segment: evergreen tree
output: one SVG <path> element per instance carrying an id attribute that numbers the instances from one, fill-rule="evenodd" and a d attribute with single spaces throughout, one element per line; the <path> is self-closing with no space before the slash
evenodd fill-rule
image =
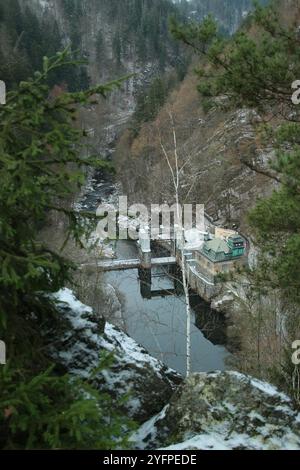
<path id="1" fill-rule="evenodd" d="M 41 331 L 52 330 L 58 323 L 58 312 L 51 295 L 71 280 L 72 266 L 60 255 L 51 251 L 37 236 L 40 226 L 45 224 L 50 211 L 63 213 L 69 221 L 68 234 L 79 244 L 94 220 L 94 216 L 65 209 L 64 200 L 84 180 L 81 168 L 90 165 L 98 167 L 107 165 L 97 157 L 80 157 L 84 132 L 73 126 L 78 107 L 95 101 L 97 95 L 105 96 L 112 89 L 121 84 L 117 82 L 76 93 L 68 93 L 51 96 L 47 77 L 61 67 L 77 65 L 66 50 L 50 59 L 44 58 L 42 72 L 36 72 L 33 79 L 21 83 L 16 90 L 7 94 L 7 105 L 0 107 L 0 324 L 0 338 L 6 342 L 9 363 L 0 369 L 0 446 L 7 449 L 16 448 L 112 448 L 120 443 L 126 445 L 122 436 L 129 423 L 115 412 L 117 405 L 109 396 L 97 392 L 88 382 L 79 381 L 69 376 L 62 376 L 51 368 L 51 361 L 47 353 L 49 344 Z M 70 163 L 75 169 L 71 172 Z"/>
<path id="2" fill-rule="evenodd" d="M 299 367 L 291 362 L 292 353 L 291 344 L 299 330 L 300 274 L 300 107 L 292 101 L 292 94 L 296 92 L 295 99 L 300 95 L 297 89 L 300 71 L 299 27 L 296 20 L 291 19 L 289 26 L 280 20 L 278 10 L 272 5 L 264 9 L 256 3 L 256 10 L 245 26 L 231 39 L 226 41 L 217 35 L 217 27 L 212 18 L 208 18 L 200 25 L 179 25 L 173 22 L 171 26 L 174 35 L 192 47 L 202 58 L 202 66 L 199 70 L 199 89 L 208 107 L 235 108 L 253 108 L 259 113 L 262 119 L 267 115 L 267 120 L 261 124 L 257 130 L 267 145 L 272 145 L 276 151 L 276 158 L 270 162 L 268 169 L 243 158 L 242 162 L 255 172 L 268 177 L 278 185 L 269 198 L 261 198 L 249 215 L 249 221 L 259 247 L 259 256 L 257 268 L 247 273 L 248 287 L 250 294 L 258 297 L 259 302 L 251 320 L 251 325 L 256 321 L 267 321 L 260 312 L 261 298 L 276 295 L 284 309 L 280 314 L 280 321 L 284 321 L 284 334 L 288 342 L 283 343 L 277 357 L 277 365 L 268 364 L 267 377 L 286 390 L 299 406 Z M 256 374 L 261 375 L 259 360 Z M 239 285 L 240 279 L 235 283 Z"/>
<path id="3" fill-rule="evenodd" d="M 0 0 L 0 5 L 2 13 L 0 16 L 0 27 L 3 31 L 6 42 L 0 45 L 0 73 L 1 79 L 5 81 L 8 89 L 12 89 L 22 80 L 26 79 L 42 66 L 44 56 L 50 57 L 58 51 L 63 49 L 62 44 L 62 38 L 57 23 L 53 20 L 46 19 L 42 20 L 37 17 L 31 8 L 26 7 L 21 10 L 19 0 L 13 0 L 11 3 L 4 0 Z M 49 85 L 65 83 L 69 87 L 70 91 L 76 91 L 88 86 L 89 80 L 87 74 L 86 67 L 80 66 L 70 74 L 70 68 L 66 67 L 57 68 L 48 75 Z M 72 48 L 75 50 L 80 48 L 80 38 L 78 34 L 78 18 L 71 22 L 71 30 Z"/>
<path id="4" fill-rule="evenodd" d="M 161 77 L 159 76 L 154 79 L 151 83 L 147 89 L 140 92 L 137 97 L 137 103 L 135 111 L 132 120 L 131 124 L 131 128 L 134 136 L 138 133 L 142 123 L 150 121 L 154 119 L 157 115 L 159 111 L 165 103 L 171 89 L 175 82 L 173 81 L 171 75 L 170 77 L 166 76 Z"/>
<path id="5" fill-rule="evenodd" d="M 200 25 L 179 25 L 173 22 L 171 27 L 175 36 L 191 46 L 204 57 L 211 67 L 204 66 L 198 72 L 200 78 L 199 90 L 210 106 L 216 105 L 215 97 L 227 95 L 227 106 L 255 108 L 262 116 L 267 113 L 275 115 L 277 120 L 281 118 L 281 125 L 276 128 L 270 126 L 264 127 L 264 135 L 277 149 L 277 160 L 272 162 L 270 170 L 251 168 L 261 172 L 280 183 L 280 189 L 274 192 L 270 198 L 261 200 L 250 216 L 250 221 L 256 232 L 262 251 L 266 256 L 263 266 L 267 269 L 273 287 L 278 286 L 295 301 L 300 302 L 300 240 L 299 236 L 300 222 L 300 142 L 299 138 L 300 124 L 300 109 L 292 103 L 292 83 L 300 77 L 300 55 L 298 27 L 296 23 L 288 27 L 281 24 L 277 11 L 273 6 L 264 8 L 257 5 L 251 23 L 256 26 L 257 34 L 254 38 L 246 29 L 242 29 L 230 40 L 224 40 L 217 35 L 217 26 L 210 16 Z"/>
<path id="6" fill-rule="evenodd" d="M 125 44 L 129 44 L 133 48 L 135 48 L 137 55 L 141 62 L 152 61 L 158 60 L 164 70 L 167 56 L 171 56 L 176 46 L 168 31 L 168 19 L 171 15 L 180 16 L 177 8 L 167 0 L 124 0 L 121 2 L 117 0 L 103 0 L 102 7 L 104 5 L 108 23 L 118 18 L 118 24 L 117 28 L 114 32 L 113 45 L 115 60 L 120 64 L 121 55 L 125 53 Z"/>

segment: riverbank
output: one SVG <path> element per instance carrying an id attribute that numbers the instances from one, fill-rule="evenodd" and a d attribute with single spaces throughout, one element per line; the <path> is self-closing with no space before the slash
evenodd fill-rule
<path id="1" fill-rule="evenodd" d="M 122 272 L 103 273 L 97 266 L 97 260 L 104 258 L 128 259 L 137 257 L 137 246 L 135 242 L 125 241 L 111 242 L 107 244 L 98 244 L 88 249 L 78 249 L 70 239 L 64 249 L 65 256 L 79 266 L 88 265 L 74 273 L 74 290 L 79 299 L 86 304 L 91 306 L 97 314 L 104 316 L 106 320 L 119 327 L 149 351 L 152 355 L 180 373 L 185 375 L 186 353 L 186 315 L 183 297 L 175 292 L 174 281 L 164 269 L 154 268 L 152 275 L 152 290 L 162 295 L 155 295 L 150 299 L 144 299 L 141 290 L 141 281 L 137 270 Z M 207 327 L 208 304 L 203 309 L 203 300 L 193 295 L 192 342 L 192 370 L 196 372 L 226 369 L 226 358 L 229 354 L 226 349 L 226 327 L 223 316 L 210 312 L 214 318 L 214 322 Z M 100 203 L 114 203 L 119 193 L 119 187 L 106 175 L 99 172 L 89 178 L 88 182 L 81 194 L 74 204 L 78 210 L 95 211 Z M 51 227 L 47 227 L 47 236 L 52 249 L 59 249 L 64 239 L 64 226 L 63 221 L 54 221 Z M 214 341 L 215 335 L 207 335 L 208 329 L 219 330 L 223 328 L 222 341 Z M 206 313 L 202 316 L 204 309 Z"/>
<path id="2" fill-rule="evenodd" d="M 186 315 L 183 295 L 174 293 L 174 279 L 163 268 L 154 268 L 152 272 L 152 284 L 150 289 L 155 293 L 160 292 L 166 294 L 157 296 L 153 294 L 150 299 L 144 299 L 141 290 L 142 284 L 137 270 L 106 273 L 102 274 L 103 283 L 113 287 L 122 307 L 122 317 L 124 324 L 124 331 L 145 347 L 152 355 L 180 373 L 185 375 L 186 353 Z M 219 330 L 223 329 L 222 341 L 213 342 L 214 335 L 206 337 L 208 331 L 206 319 L 202 316 L 201 309 L 206 311 L 206 318 L 209 305 L 204 309 L 202 299 L 193 295 L 192 340 L 192 371 L 222 370 L 226 368 L 226 358 L 229 354 L 226 349 L 226 328 L 224 317 L 211 311 L 214 321 L 210 323 L 209 329 Z M 95 203 L 112 203 L 118 199 L 119 187 L 115 185 L 110 186 L 110 193 L 107 195 L 107 184 L 95 180 L 93 185 L 89 187 L 80 203 L 84 209 L 95 210 Z M 124 240 L 109 245 L 113 245 L 114 255 L 117 259 L 134 259 L 138 257 L 137 243 Z M 196 326 L 202 324 L 204 332 Z"/>

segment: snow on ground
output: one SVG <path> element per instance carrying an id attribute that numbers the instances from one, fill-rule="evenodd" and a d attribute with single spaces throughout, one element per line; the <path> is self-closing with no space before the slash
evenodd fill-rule
<path id="1" fill-rule="evenodd" d="M 148 449 L 161 448 L 165 450 L 236 450 L 240 449 L 261 450 L 287 450 L 300 449 L 300 414 L 294 409 L 290 399 L 271 385 L 240 373 L 229 372 L 200 373 L 191 375 L 179 388 L 169 403 L 162 412 L 142 425 L 133 437 L 136 448 L 141 449 Z M 173 441 L 172 445 L 168 444 Z"/>
<path id="2" fill-rule="evenodd" d="M 148 352 L 131 338 L 121 331 L 117 330 L 112 324 L 107 323 L 105 327 L 105 333 L 106 335 L 114 345 L 122 347 L 126 354 L 126 360 L 139 367 L 143 368 L 146 361 L 156 372 L 161 377 L 162 363 L 152 356 L 148 354 Z M 166 370 L 171 373 L 174 372 L 170 369 Z"/>
<path id="3" fill-rule="evenodd" d="M 233 433 L 229 438 L 224 436 L 222 429 L 209 433 L 197 435 L 183 442 L 163 448 L 163 450 L 231 450 L 235 449 L 260 450 L 299 450 L 299 437 L 297 437 L 287 429 L 283 438 L 273 437 L 269 438 L 267 443 L 267 432 L 272 432 L 272 427 L 270 426 L 266 431 L 266 436 L 257 435 L 252 437 L 246 434 Z"/>
<path id="4" fill-rule="evenodd" d="M 64 288 L 53 296 L 63 315 L 63 320 L 68 322 L 68 326 L 61 336 L 60 342 L 56 341 L 52 353 L 53 357 L 67 368 L 70 372 L 83 378 L 88 378 L 91 372 L 98 367 L 101 353 L 106 352 L 112 353 L 114 358 L 111 367 L 100 372 L 97 378 L 99 385 L 120 398 L 129 394 L 129 398 L 126 404 L 129 414 L 135 417 L 143 417 L 144 421 L 161 410 L 181 379 L 178 374 L 150 355 L 146 350 L 118 328 L 106 322 L 102 332 L 100 325 L 103 320 L 96 315 L 91 308 L 83 304 L 75 298 L 74 294 L 70 289 Z"/>
<path id="5" fill-rule="evenodd" d="M 216 451 L 225 450 L 241 449 L 254 450 L 260 450 L 265 449 L 263 439 L 259 436 L 251 438 L 247 435 L 233 433 L 229 439 L 223 437 L 221 433 L 212 432 L 211 434 L 206 434 L 198 435 L 184 442 L 173 445 L 163 448 L 163 450 L 218 450 Z M 284 439 L 272 439 L 272 445 L 267 449 L 270 450 L 276 449 L 285 450 L 292 450 L 299 449 L 299 440 L 296 441 L 292 433 L 287 432 Z"/>
<path id="6" fill-rule="evenodd" d="M 87 306 L 83 304 L 75 297 L 74 292 L 67 288 L 63 288 L 65 289 L 61 289 L 58 293 L 54 294 L 54 298 L 57 302 L 59 304 L 64 304 L 68 306 L 72 311 L 74 313 L 74 317 L 79 318 L 80 318 L 81 314 L 84 313 L 88 312 L 92 312 L 92 308 Z"/>
<path id="7" fill-rule="evenodd" d="M 81 303 L 70 289 L 64 288 L 53 296 L 59 305 L 67 307 L 68 309 L 67 317 L 75 331 L 78 330 L 82 331 L 82 339 L 87 333 L 98 347 L 99 351 L 103 347 L 110 351 L 121 351 L 125 353 L 127 362 L 133 364 L 138 367 L 143 368 L 146 362 L 160 377 L 166 368 L 160 361 L 152 356 L 140 345 L 134 340 L 111 324 L 106 322 L 105 327 L 104 336 L 97 337 L 91 332 L 96 324 L 88 319 L 87 314 L 94 312 L 91 308 Z M 174 371 L 168 368 L 167 372 L 173 373 Z"/>
<path id="8" fill-rule="evenodd" d="M 113 365 L 96 375 L 96 385 L 121 399 L 128 394 L 129 398 L 125 405 L 128 414 L 143 423 L 131 439 L 136 449 L 196 450 L 267 449 L 300 449 L 300 415 L 293 407 L 290 399 L 271 385 L 254 378 L 235 372 L 218 372 L 193 374 L 178 388 L 180 379 L 176 373 L 151 356 L 138 344 L 119 329 L 108 323 L 100 327 L 99 319 L 92 309 L 78 301 L 70 289 L 63 289 L 54 296 L 63 318 L 69 325 L 60 333 L 62 338 L 55 338 L 55 347 L 52 352 L 54 358 L 68 369 L 71 373 L 87 378 L 98 365 L 100 353 L 104 351 L 114 353 Z M 170 437 L 175 444 L 169 445 Z"/>
<path id="9" fill-rule="evenodd" d="M 169 405 L 166 405 L 161 412 L 156 415 L 142 425 L 131 437 L 130 441 L 134 444 L 136 449 L 142 450 L 146 447 L 146 443 L 149 441 L 155 442 L 157 438 L 157 434 L 156 423 L 165 418 Z"/>

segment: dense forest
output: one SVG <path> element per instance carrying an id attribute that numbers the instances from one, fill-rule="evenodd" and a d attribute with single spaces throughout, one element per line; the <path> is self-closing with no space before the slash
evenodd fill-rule
<path id="1" fill-rule="evenodd" d="M 157 61 L 162 71 L 172 58 L 175 62 L 179 47 L 168 32 L 168 19 L 171 15 L 180 16 L 178 9 L 167 0 L 125 0 L 121 2 L 116 0 L 96 2 L 69 0 L 61 0 L 63 12 L 68 20 L 71 40 L 75 48 L 80 47 L 80 36 L 78 32 L 78 25 L 87 14 L 100 14 L 101 21 L 98 25 L 95 40 L 99 65 L 104 64 L 108 68 L 111 57 L 109 50 L 112 46 L 113 60 L 118 67 L 132 58 L 143 63 Z M 106 34 L 104 25 L 112 25 L 112 30 Z"/>
<path id="2" fill-rule="evenodd" d="M 176 0 L 185 16 L 195 21 L 201 21 L 206 16 L 208 12 L 212 14 L 218 22 L 220 31 L 224 34 L 231 34 L 239 27 L 241 20 L 245 20 L 253 5 L 253 0 Z M 261 0 L 259 3 L 263 5 L 267 4 L 269 0 Z"/>
<path id="3" fill-rule="evenodd" d="M 27 5 L 23 5 L 17 0 L 13 0 L 9 2 L 1 0 L 0 5 L 0 34 L 1 38 L 0 51 L 0 70 L 1 78 L 6 82 L 8 89 L 16 85 L 21 81 L 29 77 L 37 70 L 41 68 L 44 56 L 50 57 L 64 48 L 63 39 L 57 23 L 54 19 L 47 19 L 41 20 L 32 8 Z M 87 73 L 84 67 L 80 67 L 71 80 L 70 75 L 70 70 L 66 67 L 52 73 L 49 77 L 49 84 L 66 83 L 71 90 L 88 87 L 88 78 Z M 70 46 L 75 50 L 76 44 Z"/>
<path id="4" fill-rule="evenodd" d="M 257 2 L 253 11 L 250 0 L 48 0 L 40 1 L 0 0 L 0 79 L 7 88 L 6 104 L 0 105 L 0 450 L 106 450 L 113 451 L 166 449 L 170 451 L 300 449 L 300 360 L 293 352 L 299 343 L 300 268 L 300 112 L 291 98 L 300 77 L 299 23 L 300 7 L 298 0 L 279 0 L 266 7 L 266 1 Z M 176 200 L 177 217 L 172 236 L 151 240 L 150 231 L 153 215 L 141 220 L 142 208 L 163 204 L 159 215 Z M 186 229 L 179 216 L 179 203 L 204 204 L 203 226 Z M 121 239 L 120 230 L 133 224 L 136 209 L 139 242 Z M 107 214 L 116 224 L 114 236 L 101 238 L 98 230 Z M 125 193 L 135 205 L 125 215 L 113 204 Z M 166 221 L 159 217 L 160 230 Z"/>

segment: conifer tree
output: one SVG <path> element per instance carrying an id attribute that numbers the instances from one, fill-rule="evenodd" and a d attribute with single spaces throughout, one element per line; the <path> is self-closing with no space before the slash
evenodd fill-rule
<path id="1" fill-rule="evenodd" d="M 280 287 L 293 301 L 300 302 L 300 239 L 299 235 L 300 223 L 300 143 L 299 139 L 300 123 L 300 107 L 292 103 L 292 85 L 300 76 L 300 62 L 299 31 L 296 22 L 287 27 L 281 23 L 277 10 L 272 6 L 262 7 L 257 4 L 256 9 L 251 18 L 251 23 L 256 31 L 256 36 L 250 33 L 250 28 L 242 28 L 232 39 L 226 40 L 217 35 L 217 25 L 211 17 L 206 18 L 201 25 L 183 25 L 173 22 L 171 26 L 174 36 L 189 45 L 202 56 L 203 66 L 198 69 L 199 81 L 199 90 L 208 107 L 220 105 L 220 100 L 214 98 L 223 97 L 221 101 L 223 107 L 242 107 L 253 108 L 259 112 L 262 117 L 267 114 L 270 123 L 270 114 L 279 122 L 280 126 L 265 125 L 261 128 L 262 134 L 268 143 L 272 142 L 276 150 L 276 160 L 270 163 L 269 169 L 253 166 L 252 162 L 243 160 L 252 170 L 262 173 L 278 183 L 281 187 L 269 198 L 260 200 L 256 208 L 251 212 L 249 220 L 256 233 L 264 258 L 261 265 L 264 269 L 265 283 L 268 279 L 273 287 Z"/>
<path id="2" fill-rule="evenodd" d="M 51 295 L 71 280 L 72 265 L 60 255 L 50 250 L 37 236 L 40 227 L 45 224 L 50 211 L 63 213 L 69 221 L 68 235 L 80 244 L 95 216 L 65 208 L 64 199 L 84 182 L 83 166 L 92 165 L 96 167 L 107 166 L 98 156 L 82 157 L 84 132 L 74 126 L 79 107 L 97 102 L 99 96 L 105 97 L 109 91 L 121 85 L 121 80 L 76 93 L 51 94 L 47 76 L 61 67 L 77 65 L 67 49 L 50 59 L 44 56 L 42 72 L 36 72 L 32 79 L 20 83 L 17 89 L 8 93 L 6 105 L 0 108 L 0 338 L 6 342 L 8 365 L 0 367 L 0 447 L 5 449 L 18 448 L 112 448 L 119 445 L 127 445 L 124 433 L 130 424 L 116 410 L 116 404 L 111 397 L 95 390 L 88 381 L 79 381 L 67 375 L 63 376 L 51 367 L 51 360 L 48 355 L 48 344 L 43 331 L 53 329 L 58 324 L 59 313 Z"/>
<path id="3" fill-rule="evenodd" d="M 199 81 L 198 87 L 207 108 L 252 108 L 260 115 L 261 123 L 256 130 L 265 145 L 272 146 L 276 152 L 275 158 L 270 161 L 268 166 L 262 166 L 254 162 L 252 157 L 241 156 L 242 162 L 252 170 L 267 177 L 277 185 L 270 197 L 260 199 L 250 213 L 248 219 L 259 250 L 258 262 L 255 270 L 249 270 L 246 278 L 250 297 L 256 297 L 257 301 L 249 329 L 257 322 L 267 321 L 267 316 L 260 311 L 262 298 L 267 299 L 275 295 L 283 309 L 277 317 L 276 331 L 279 337 L 283 322 L 285 342 L 281 345 L 281 349 L 273 364 L 269 364 L 264 376 L 286 390 L 293 398 L 296 404 L 300 406 L 299 365 L 292 364 L 292 344 L 299 332 L 300 276 L 300 114 L 299 100 L 300 54 L 299 28 L 296 19 L 287 24 L 282 21 L 278 12 L 279 2 L 264 8 L 256 3 L 256 9 L 244 27 L 234 35 L 233 39 L 223 40 L 217 33 L 217 26 L 211 17 L 206 18 L 201 25 L 180 25 L 173 20 L 171 28 L 176 38 L 181 40 L 201 56 L 201 65 L 198 71 Z M 260 377 L 262 373 L 259 358 L 256 372 Z M 239 277 L 235 284 L 240 285 Z"/>

